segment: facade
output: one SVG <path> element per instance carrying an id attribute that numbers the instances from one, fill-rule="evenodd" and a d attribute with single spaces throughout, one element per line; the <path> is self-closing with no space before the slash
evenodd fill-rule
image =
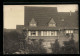
<path id="1" fill-rule="evenodd" d="M 78 36 L 79 38 L 78 33 L 79 35 L 78 30 L 79 30 L 78 27 L 78 16 L 77 11 L 73 12 L 58 12 L 56 7 L 25 7 L 24 25 L 17 25 L 17 30 L 20 34 L 23 30 L 23 28 L 25 28 L 27 32 L 26 35 L 27 33 L 27 37 L 26 38 L 39 40 L 40 39 L 44 39 L 44 43 L 43 43 L 46 48 L 46 44 L 47 46 L 51 46 L 48 44 L 53 43 L 54 43 L 54 42 L 57 38 L 58 40 L 59 41 L 61 45 L 63 45 L 63 41 L 67 41 L 73 36 L 74 36 L 74 40 L 77 41 L 78 41 Z"/>

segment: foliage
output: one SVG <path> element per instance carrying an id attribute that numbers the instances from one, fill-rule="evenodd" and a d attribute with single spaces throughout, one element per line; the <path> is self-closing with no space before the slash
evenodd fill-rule
<path id="1" fill-rule="evenodd" d="M 43 40 L 41 38 L 40 40 L 36 41 L 38 40 L 32 40 L 32 43 L 28 45 L 29 53 L 36 54 L 34 53 L 39 54 L 46 53 L 46 51 L 43 46 L 42 43 Z"/>
<path id="2" fill-rule="evenodd" d="M 64 41 L 63 44 L 64 42 L 64 46 L 60 47 L 58 40 L 57 41 L 56 39 L 54 44 L 52 44 L 52 50 L 53 54 L 78 54 L 79 52 L 79 42 L 75 42 L 73 38 L 73 37 L 68 41 Z"/>
<path id="3" fill-rule="evenodd" d="M 58 41 L 58 38 L 57 40 L 56 38 L 55 43 L 51 44 L 52 52 L 54 54 L 59 54 L 60 49 L 60 45 Z"/>
<path id="4" fill-rule="evenodd" d="M 15 31 L 8 32 L 4 31 L 3 42 L 3 50 L 5 53 L 9 53 L 10 54 L 14 52 L 19 50 L 19 42 L 18 37 L 18 33 Z"/>
<path id="5" fill-rule="evenodd" d="M 78 46 L 78 45 L 79 44 L 75 45 L 76 44 L 74 40 L 73 39 L 72 37 L 69 41 L 65 41 L 64 44 L 63 48 L 62 46 L 60 52 L 63 54 L 77 54 L 78 52 L 77 48 L 75 47 Z"/>

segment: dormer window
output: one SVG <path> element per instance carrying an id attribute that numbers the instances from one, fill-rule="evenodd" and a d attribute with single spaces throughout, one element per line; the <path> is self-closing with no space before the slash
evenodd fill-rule
<path id="1" fill-rule="evenodd" d="M 53 18 L 52 18 L 49 23 L 49 27 L 56 27 L 56 23 L 54 22 Z"/>
<path id="2" fill-rule="evenodd" d="M 53 27 L 54 26 L 55 28 L 55 24 L 49 24 L 49 27 Z"/>
<path id="3" fill-rule="evenodd" d="M 30 24 L 30 26 L 36 26 L 36 24 Z"/>
<path id="4" fill-rule="evenodd" d="M 34 19 L 33 17 L 30 23 L 30 26 L 34 27 L 38 25 L 35 24 L 37 24 L 35 20 Z"/>

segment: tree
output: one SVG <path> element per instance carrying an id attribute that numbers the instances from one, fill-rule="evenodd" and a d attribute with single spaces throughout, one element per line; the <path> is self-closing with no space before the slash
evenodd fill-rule
<path id="1" fill-rule="evenodd" d="M 52 52 L 52 53 L 56 54 L 59 54 L 60 49 L 60 45 L 58 41 L 58 38 L 57 40 L 56 38 L 55 43 L 51 44 Z"/>
<path id="2" fill-rule="evenodd" d="M 64 48 L 63 53 L 68 54 L 76 54 L 77 52 L 77 50 L 75 46 L 75 42 L 73 38 L 73 36 L 69 41 L 65 41 L 64 43 L 64 47 L 62 48 Z"/>
<path id="3" fill-rule="evenodd" d="M 38 40 L 34 39 L 30 41 L 32 41 L 32 43 L 28 45 L 29 53 L 32 54 L 36 54 L 34 53 L 39 54 L 46 53 L 46 51 L 43 46 L 42 43 L 43 40 L 42 39 Z"/>
<path id="4" fill-rule="evenodd" d="M 4 30 L 3 43 L 3 51 L 6 53 L 13 54 L 11 53 L 15 52 L 19 50 L 19 39 L 18 41 L 19 37 L 18 39 L 18 33 L 16 31 L 6 32 Z"/>

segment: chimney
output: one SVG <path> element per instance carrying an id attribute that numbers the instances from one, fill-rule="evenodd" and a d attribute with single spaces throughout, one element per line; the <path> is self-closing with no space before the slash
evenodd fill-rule
<path id="1" fill-rule="evenodd" d="M 71 15 L 71 10 L 70 12 L 70 17 Z"/>

